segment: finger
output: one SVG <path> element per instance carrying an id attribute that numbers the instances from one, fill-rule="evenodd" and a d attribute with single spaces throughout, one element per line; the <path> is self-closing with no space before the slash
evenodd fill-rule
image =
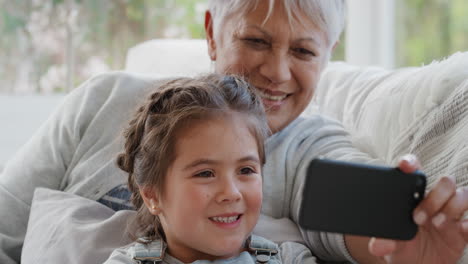
<path id="1" fill-rule="evenodd" d="M 448 177 L 442 177 L 435 186 L 429 193 L 426 198 L 422 201 L 414 211 L 413 214 L 414 221 L 419 225 L 421 225 L 425 223 L 427 219 L 432 217 L 440 211 L 443 207 L 451 198 L 455 194 L 456 188 L 455 182 L 452 178 Z"/>
<path id="2" fill-rule="evenodd" d="M 461 187 L 456 189 L 455 195 L 452 196 L 448 202 L 444 207 L 442 214 L 444 214 L 448 219 L 459 220 L 460 220 L 468 209 L 468 188 L 466 187 Z"/>
<path id="3" fill-rule="evenodd" d="M 461 226 L 463 237 L 465 241 L 465 243 L 467 243 L 468 245 L 468 218 L 467 220 L 463 220 L 461 224 Z"/>
<path id="4" fill-rule="evenodd" d="M 406 154 L 400 158 L 400 160 L 398 164 L 399 169 L 405 173 L 411 173 L 416 171 L 417 170 L 421 169 L 421 165 L 418 159 L 415 155 L 411 154 Z"/>
<path id="5" fill-rule="evenodd" d="M 383 239 L 372 237 L 369 243 L 369 252 L 373 255 L 379 257 L 383 257 L 392 253 L 395 251 L 397 246 L 396 241 L 393 240 Z"/>

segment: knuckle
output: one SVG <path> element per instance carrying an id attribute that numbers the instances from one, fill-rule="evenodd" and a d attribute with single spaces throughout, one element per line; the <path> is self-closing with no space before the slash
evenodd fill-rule
<path id="1" fill-rule="evenodd" d="M 458 188 L 455 195 L 454 196 L 449 202 L 446 207 L 446 210 L 448 214 L 453 216 L 456 219 L 462 219 L 466 213 L 468 209 L 468 189 L 466 188 Z"/>
<path id="2" fill-rule="evenodd" d="M 436 201 L 433 199 L 429 199 L 425 201 L 426 202 L 421 204 L 421 208 L 425 211 L 430 215 L 432 215 L 440 209 L 440 204 Z"/>
<path id="3" fill-rule="evenodd" d="M 456 194 L 455 194 L 458 198 L 459 199 L 464 202 L 468 202 L 468 188 L 464 187 L 461 187 L 456 189 Z"/>

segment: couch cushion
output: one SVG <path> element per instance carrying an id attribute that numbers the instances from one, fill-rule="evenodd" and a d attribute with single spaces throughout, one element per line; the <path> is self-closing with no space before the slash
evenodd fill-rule
<path id="1" fill-rule="evenodd" d="M 2 120 L 2 129 L 0 133 L 0 172 L 1 172 L 8 159 L 14 155 L 17 150 L 29 140 L 29 139 L 44 122 L 52 112 L 59 104 L 62 100 L 64 96 L 63 94 L 57 94 L 55 95 L 0 95 L 0 120 Z"/>
<path id="2" fill-rule="evenodd" d="M 117 212 L 95 201 L 80 197 L 69 193 L 42 188 L 37 188 L 34 194 L 28 226 L 21 257 L 21 263 L 74 263 L 78 264 L 85 263 L 103 263 L 115 248 L 121 247 L 131 242 L 125 231 L 128 218 L 136 212 L 124 210 Z"/>
<path id="3" fill-rule="evenodd" d="M 201 73 L 205 73 L 210 71 L 211 61 L 207 52 L 207 44 L 205 39 L 154 39 L 139 44 L 129 49 L 126 60 L 125 67 L 126 71 L 164 78 L 178 76 L 194 76 Z"/>
<path id="4" fill-rule="evenodd" d="M 345 127 L 351 134 L 356 145 L 373 156 L 383 159 L 389 163 L 395 163 L 395 151 L 393 147 L 400 138 L 405 136 L 405 130 L 409 127 L 414 125 L 431 111 L 441 105 L 468 77 L 468 52 L 454 54 L 445 60 L 421 67 L 405 68 L 394 70 L 389 70 L 373 67 L 357 67 L 342 63 L 331 63 L 324 73 L 317 89 L 313 103 L 319 112 L 342 121 Z"/>

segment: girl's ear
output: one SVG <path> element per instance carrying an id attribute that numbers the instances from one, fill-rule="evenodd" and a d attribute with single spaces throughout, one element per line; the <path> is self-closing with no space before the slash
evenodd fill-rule
<path id="1" fill-rule="evenodd" d="M 212 17 L 210 11 L 206 11 L 205 14 L 205 30 L 208 47 L 208 53 L 212 61 L 216 61 L 216 44 L 214 39 L 213 28 L 213 22 Z"/>
<path id="2" fill-rule="evenodd" d="M 140 194 L 143 200 L 145 205 L 150 213 L 154 215 L 158 215 L 161 211 L 159 205 L 159 198 L 156 193 L 154 189 L 155 188 L 146 187 L 140 189 Z"/>

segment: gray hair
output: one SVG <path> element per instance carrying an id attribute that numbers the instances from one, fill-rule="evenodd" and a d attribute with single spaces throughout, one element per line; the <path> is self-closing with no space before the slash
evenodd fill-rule
<path id="1" fill-rule="evenodd" d="M 345 0 L 209 0 L 209 9 L 213 19 L 213 26 L 216 35 L 221 28 L 220 27 L 226 18 L 235 14 L 240 15 L 245 14 L 250 11 L 255 9 L 260 1 L 269 1 L 269 10 L 264 22 L 268 19 L 272 12 L 276 1 L 282 1 L 286 11 L 290 25 L 294 19 L 294 15 L 300 12 L 304 12 L 310 19 L 313 23 L 326 33 L 328 42 L 329 45 L 333 45 L 339 38 L 345 26 L 346 12 L 346 5 Z"/>

